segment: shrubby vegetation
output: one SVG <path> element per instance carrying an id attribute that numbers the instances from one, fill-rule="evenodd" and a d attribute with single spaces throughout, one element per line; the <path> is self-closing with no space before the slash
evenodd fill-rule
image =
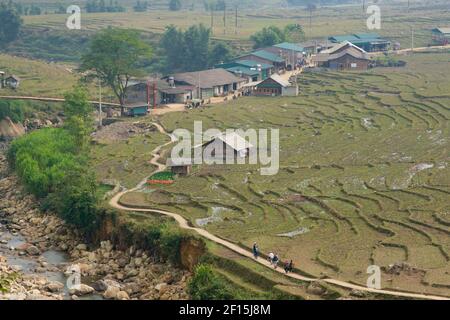
<path id="1" fill-rule="evenodd" d="M 25 108 L 23 103 L 21 102 L 16 101 L 0 100 L 0 120 L 4 119 L 8 116 L 14 123 L 21 122 L 24 120 Z"/>
<path id="2" fill-rule="evenodd" d="M 16 140 L 12 143 L 8 153 L 8 160 L 28 190 L 39 198 L 43 200 L 44 208 L 54 210 L 67 221 L 84 230 L 89 230 L 96 224 L 97 198 L 95 176 L 88 170 L 88 138 L 92 127 L 89 112 L 85 113 L 88 105 L 86 91 L 79 87 L 72 92 L 67 94 L 64 108 L 67 119 L 64 128 L 48 128 L 35 131 Z"/>
<path id="3" fill-rule="evenodd" d="M 6 48 L 0 46 L 0 51 L 26 57 L 31 57 L 37 59 L 41 59 L 49 61 L 59 61 L 78 62 L 82 54 L 87 48 L 91 33 L 87 31 L 85 31 L 74 33 L 69 33 L 63 30 L 44 29 L 25 26 L 22 30 L 17 39 Z"/>
<path id="4" fill-rule="evenodd" d="M 181 9 L 182 5 L 181 1 L 179 0 L 169 0 L 169 10 L 173 11 L 177 11 Z"/>
<path id="5" fill-rule="evenodd" d="M 7 3 L 9 4 L 1 3 L 0 4 L 0 42 L 3 46 L 17 39 L 21 27 L 23 22 L 22 21 L 19 14 L 16 10 L 12 2 Z"/>
<path id="6" fill-rule="evenodd" d="M 195 300 L 228 300 L 236 298 L 233 293 L 232 289 L 226 281 L 214 273 L 214 272 L 211 266 L 207 264 L 199 264 L 196 268 L 193 276 L 189 284 L 188 288 L 190 296 Z"/>
<path id="7" fill-rule="evenodd" d="M 404 67 L 406 64 L 406 62 L 398 59 L 397 57 L 390 55 L 384 55 L 382 56 L 376 57 L 375 62 L 376 66 L 381 67 Z"/>
<path id="8" fill-rule="evenodd" d="M 125 12 L 126 8 L 120 5 L 119 4 L 117 0 L 113 1 L 114 0 L 110 0 L 108 4 L 107 5 L 107 1 L 103 0 L 91 0 L 87 2 L 86 6 L 86 10 L 88 13 L 105 12 Z"/>
<path id="9" fill-rule="evenodd" d="M 221 42 L 211 43 L 211 30 L 202 24 L 190 26 L 185 32 L 173 25 L 166 27 L 166 31 L 163 35 L 159 44 L 162 52 L 160 54 L 161 59 L 159 59 L 160 63 L 156 68 L 164 72 L 179 72 L 203 70 L 220 62 L 225 61 L 231 57 L 231 48 L 225 43 Z M 183 55 L 179 54 L 183 51 Z"/>
<path id="10" fill-rule="evenodd" d="M 255 49 L 267 47 L 280 43 L 285 42 L 299 42 L 305 40 L 305 35 L 303 29 L 300 25 L 296 24 L 289 24 L 283 29 L 273 26 L 265 27 L 260 31 L 251 36 L 251 40 L 255 41 L 254 47 Z"/>
<path id="11" fill-rule="evenodd" d="M 143 12 L 147 11 L 150 6 L 149 2 L 147 1 L 142 1 L 138 0 L 133 9 L 136 12 Z"/>

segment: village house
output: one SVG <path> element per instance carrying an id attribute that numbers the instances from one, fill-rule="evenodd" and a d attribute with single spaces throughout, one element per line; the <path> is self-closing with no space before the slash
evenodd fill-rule
<path id="1" fill-rule="evenodd" d="M 327 39 L 335 44 L 345 42 L 350 42 L 355 45 L 361 48 L 367 52 L 372 52 L 385 51 L 389 50 L 391 43 L 390 41 L 380 37 L 377 33 L 359 33 L 355 34 L 338 36 L 332 36 Z"/>
<path id="2" fill-rule="evenodd" d="M 433 45 L 448 45 L 450 42 L 450 27 L 439 27 L 432 30 L 432 39 Z"/>
<path id="3" fill-rule="evenodd" d="M 286 60 L 282 57 L 281 57 L 277 54 L 264 50 L 259 50 L 241 56 L 234 60 L 236 61 L 241 60 L 251 60 L 259 62 L 257 63 L 273 65 L 275 70 L 276 71 L 285 70 L 286 68 Z"/>
<path id="4" fill-rule="evenodd" d="M 370 65 L 370 59 L 367 53 L 362 49 L 351 43 L 347 41 L 337 45 L 331 49 L 325 50 L 318 54 L 312 57 L 312 61 L 315 66 L 320 67 L 341 70 L 367 70 Z"/>
<path id="5" fill-rule="evenodd" d="M 284 79 L 278 75 L 273 75 L 267 79 L 262 81 L 258 84 L 256 86 L 253 92 L 254 95 L 259 96 L 298 96 L 299 92 L 298 83 L 292 83 L 289 81 Z"/>
<path id="6" fill-rule="evenodd" d="M 174 160 L 169 158 L 167 161 L 166 166 L 170 169 L 172 173 L 181 176 L 186 176 L 190 174 L 192 170 L 192 160 L 189 158 L 182 158 Z"/>
<path id="7" fill-rule="evenodd" d="M 249 157 L 250 151 L 255 147 L 245 139 L 233 131 L 232 133 L 225 133 L 211 139 L 207 142 L 202 145 L 203 150 L 204 152 L 206 147 L 212 153 L 205 152 L 204 160 L 213 160 L 218 159 L 225 160 L 232 155 L 234 161 L 238 158 L 244 158 Z"/>
<path id="8" fill-rule="evenodd" d="M 325 40 L 310 40 L 297 44 L 300 46 L 304 49 L 304 52 L 308 55 L 316 54 L 322 52 L 320 51 L 326 50 L 331 48 L 336 45 L 335 44 L 327 39 Z"/>
<path id="9" fill-rule="evenodd" d="M 285 42 L 283 43 L 277 44 L 270 47 L 265 48 L 262 50 L 275 54 L 285 60 L 287 69 L 292 70 L 297 68 L 303 64 L 305 53 L 304 48 L 294 43 Z"/>
<path id="10" fill-rule="evenodd" d="M 0 71 L 0 89 L 4 87 L 4 81 L 5 75 L 6 73 L 4 71 Z"/>
<path id="11" fill-rule="evenodd" d="M 274 67 L 272 64 L 268 64 L 259 62 L 254 60 L 239 60 L 232 62 L 219 64 L 214 67 L 218 68 L 222 68 L 236 75 L 236 76 L 246 78 L 247 82 L 251 82 L 260 81 L 266 79 L 273 73 Z"/>
<path id="12" fill-rule="evenodd" d="M 194 72 L 180 73 L 163 78 L 171 83 L 171 88 L 185 88 L 182 90 L 188 90 L 189 87 L 193 87 L 192 94 L 192 99 L 207 99 L 213 97 L 225 96 L 235 91 L 238 91 L 246 81 L 244 78 L 240 78 L 222 68 L 216 68 L 218 69 L 213 69 Z"/>
<path id="13" fill-rule="evenodd" d="M 16 89 L 19 87 L 20 83 L 20 78 L 14 75 L 11 75 L 7 77 L 5 75 L 6 73 L 2 71 L 0 71 L 0 88 L 5 88 Z"/>
<path id="14" fill-rule="evenodd" d="M 132 80 L 128 86 L 127 91 L 126 103 L 125 106 L 132 108 L 147 106 L 154 108 L 164 104 L 175 103 L 185 103 L 190 100 L 192 100 L 193 91 L 195 90 L 195 86 L 174 86 L 173 81 L 150 78 L 148 79 Z"/>

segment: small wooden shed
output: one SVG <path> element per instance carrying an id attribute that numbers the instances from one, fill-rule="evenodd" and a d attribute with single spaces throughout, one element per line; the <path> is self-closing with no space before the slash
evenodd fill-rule
<path id="1" fill-rule="evenodd" d="M 189 175 L 192 171 L 192 159 L 188 158 L 179 158 L 177 159 L 168 159 L 166 164 L 173 174 L 179 175 L 181 176 L 185 176 Z"/>

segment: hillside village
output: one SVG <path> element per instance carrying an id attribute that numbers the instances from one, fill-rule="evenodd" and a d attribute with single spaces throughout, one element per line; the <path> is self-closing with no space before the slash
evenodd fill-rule
<path id="1" fill-rule="evenodd" d="M 314 70 L 362 71 L 378 66 L 375 57 L 380 54 L 398 54 L 402 51 L 398 43 L 393 43 L 375 33 L 360 33 L 350 35 L 330 36 L 326 40 L 320 39 L 299 43 L 291 43 L 285 42 L 244 54 L 229 61 L 215 65 L 213 69 L 192 72 L 171 74 L 159 79 L 152 78 L 144 79 L 134 79 L 128 88 L 127 100 L 125 106 L 129 115 L 134 116 L 147 114 L 153 108 L 175 104 L 182 104 L 190 108 L 198 107 L 202 105 L 226 101 L 230 99 L 236 99 L 242 96 L 297 96 L 301 90 L 296 79 L 301 72 Z M 432 40 L 435 45 L 446 45 L 450 36 L 448 28 L 437 28 L 432 30 Z"/>
<path id="2" fill-rule="evenodd" d="M 16 15 L 19 28 L 7 51 L 0 50 L 0 232 L 0 300 L 202 300 L 207 306 L 207 300 L 448 300 L 450 284 L 450 160 L 449 156 L 450 82 L 450 32 L 444 3 L 425 12 L 423 2 L 410 11 L 410 1 L 396 0 L 388 5 L 396 10 L 385 22 L 392 32 L 365 29 L 367 3 L 348 3 L 295 6 L 304 0 L 248 2 L 227 9 L 228 1 L 134 1 L 128 2 L 87 0 L 82 12 L 87 28 L 69 40 L 57 26 L 67 13 L 60 3 L 41 6 L 56 13 L 32 14 L 29 8 Z M 0 10 L 13 16 L 20 6 L 0 2 Z M 82 45 L 77 57 L 65 56 L 72 46 Z M 404 27 L 404 23 L 420 19 L 420 27 Z M 269 32 L 263 46 L 254 35 Z M 181 42 L 165 49 L 162 42 Z M 37 47 L 31 56 L 23 53 L 30 47 Z"/>

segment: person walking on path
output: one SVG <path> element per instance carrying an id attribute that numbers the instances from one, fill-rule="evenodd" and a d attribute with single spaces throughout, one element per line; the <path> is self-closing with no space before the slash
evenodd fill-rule
<path id="1" fill-rule="evenodd" d="M 274 267 L 274 269 L 277 269 L 278 264 L 279 260 L 279 258 L 277 254 L 275 254 L 272 260 L 272 263 Z"/>
<path id="2" fill-rule="evenodd" d="M 285 269 L 286 274 L 289 274 L 287 273 L 292 272 L 293 268 L 293 262 L 292 260 L 288 261 L 290 262 L 286 261 L 284 271 Z"/>
<path id="3" fill-rule="evenodd" d="M 273 252 L 270 252 L 268 256 L 268 259 L 271 265 L 273 265 L 273 261 L 274 257 L 275 256 Z"/>
<path id="4" fill-rule="evenodd" d="M 255 259 L 258 259 L 259 253 L 259 249 L 257 244 L 256 241 L 253 245 L 253 250 L 252 248 L 253 254 Z"/>

